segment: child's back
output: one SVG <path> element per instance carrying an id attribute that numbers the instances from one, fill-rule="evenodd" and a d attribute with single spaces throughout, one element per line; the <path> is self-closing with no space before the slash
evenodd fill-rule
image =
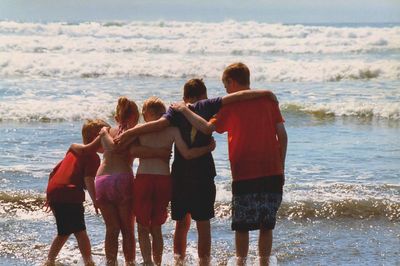
<path id="1" fill-rule="evenodd" d="M 132 187 L 134 178 L 131 166 L 132 162 L 132 158 L 127 153 L 119 153 L 113 150 L 113 138 L 127 129 L 136 125 L 139 117 L 137 105 L 132 101 L 124 97 L 119 97 L 116 109 L 115 119 L 118 124 L 118 128 L 111 128 L 109 133 L 105 128 L 101 132 L 101 142 L 104 149 L 104 158 L 97 174 L 95 182 L 96 194 L 96 199 L 99 206 L 106 225 L 105 252 L 107 265 L 115 265 L 117 260 L 118 248 L 118 236 L 122 232 L 123 245 L 123 249 L 126 265 L 133 265 L 135 259 L 134 218 L 132 214 Z"/>
<path id="2" fill-rule="evenodd" d="M 129 155 L 127 151 L 120 152 L 113 150 L 113 147 L 109 147 L 108 143 L 111 143 L 113 138 L 117 137 L 119 129 L 117 128 L 111 128 L 109 134 L 102 134 L 102 144 L 104 149 L 103 160 L 101 165 L 98 171 L 97 175 L 103 175 L 119 173 L 128 173 L 133 174 L 132 169 L 133 157 Z M 107 143 L 106 138 L 110 138 Z"/>
<path id="3" fill-rule="evenodd" d="M 172 193 L 172 179 L 170 175 L 169 160 L 155 159 L 142 159 L 141 157 L 137 173 L 134 188 L 134 208 L 138 224 L 139 241 L 145 265 L 152 263 L 151 254 L 151 245 L 153 248 L 153 259 L 156 265 L 161 265 L 163 244 L 161 229 L 161 225 L 165 223 L 167 216 L 167 207 L 171 199 Z M 189 149 L 183 139 L 178 128 L 174 127 L 166 127 L 160 131 L 146 134 L 139 137 L 140 144 L 152 148 L 165 149 L 171 151 L 173 142 L 184 159 L 188 160 L 198 157 L 211 152 L 215 146 L 212 144 L 204 147 Z M 165 106 L 161 100 L 155 97 L 152 97 L 144 102 L 142 113 L 146 122 L 156 121 L 164 114 L 166 110 Z M 152 246 L 149 235 L 151 234 L 152 238 Z"/>
<path id="4" fill-rule="evenodd" d="M 55 167 L 50 175 L 47 190 L 47 201 L 50 205 L 56 203 L 82 203 L 85 199 L 84 187 L 85 189 L 84 178 L 86 176 L 95 176 L 97 169 L 100 164 L 100 157 L 95 153 L 81 155 L 71 147 L 67 152 L 63 160 Z"/>
<path id="5" fill-rule="evenodd" d="M 164 148 L 170 150 L 172 149 L 172 145 L 175 139 L 175 135 L 178 131 L 178 129 L 174 127 L 169 127 L 158 132 L 150 133 L 140 136 L 139 139 L 141 145 L 153 148 Z M 146 159 L 140 159 L 139 166 L 137 172 L 139 174 L 150 174 L 169 175 L 170 173 L 169 165 L 169 161 L 164 160 L 159 158 L 150 158 Z"/>

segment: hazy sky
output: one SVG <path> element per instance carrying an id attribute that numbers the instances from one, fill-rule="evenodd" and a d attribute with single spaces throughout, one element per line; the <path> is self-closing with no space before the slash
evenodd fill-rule
<path id="1" fill-rule="evenodd" d="M 163 0 L 0 0 L 0 19 L 24 21 L 76 21 L 99 20 L 103 21 L 116 20 L 173 20 L 196 21 L 220 21 L 229 19 L 242 20 L 254 20 L 264 22 L 279 22 L 294 23 L 298 22 L 311 23 L 338 22 L 342 23 L 387 22 L 400 22 L 400 0 L 263 0 L 171 0 L 167 1 Z"/>

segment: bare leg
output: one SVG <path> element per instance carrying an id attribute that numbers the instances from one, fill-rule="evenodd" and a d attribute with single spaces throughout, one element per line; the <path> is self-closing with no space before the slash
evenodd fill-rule
<path id="1" fill-rule="evenodd" d="M 183 261 L 185 258 L 186 253 L 187 235 L 188 231 L 190 227 L 191 218 L 190 214 L 186 214 L 186 216 L 181 220 L 176 222 L 176 226 L 174 236 L 174 250 L 175 258 L 176 258 Z"/>
<path id="2" fill-rule="evenodd" d="M 54 239 L 52 243 L 48 254 L 48 257 L 47 261 L 45 265 L 54 265 L 56 257 L 57 257 L 60 251 L 69 237 L 69 235 L 63 236 L 65 235 L 57 235 Z"/>
<path id="3" fill-rule="evenodd" d="M 235 231 L 235 239 L 236 249 L 237 265 L 245 265 L 247 256 L 248 254 L 249 238 L 249 234 L 248 231 Z"/>
<path id="4" fill-rule="evenodd" d="M 160 226 L 151 226 L 150 231 L 151 229 L 152 241 L 153 259 L 155 264 L 157 265 L 161 265 L 162 261 L 163 247 L 163 240 L 161 228 L 161 224 Z"/>
<path id="5" fill-rule="evenodd" d="M 80 249 L 84 263 L 85 266 L 90 266 L 94 265 L 94 263 L 91 254 L 91 246 L 90 241 L 87 234 L 86 230 L 82 230 L 82 231 L 75 233 L 74 234 L 77 240 L 79 249 Z"/>
<path id="6" fill-rule="evenodd" d="M 273 237 L 273 233 L 272 230 L 261 227 L 260 229 L 258 246 L 259 250 L 259 253 L 260 265 L 267 266 L 269 265 L 269 260 L 271 253 Z"/>
<path id="7" fill-rule="evenodd" d="M 206 266 L 210 264 L 211 241 L 210 221 L 208 220 L 206 221 L 198 221 L 196 222 L 198 233 L 198 247 L 199 265 L 201 266 L 205 265 Z"/>
<path id="8" fill-rule="evenodd" d="M 125 260 L 126 265 L 134 265 L 135 261 L 136 250 L 136 246 L 134 234 L 134 217 L 132 213 L 132 209 L 130 204 L 125 204 L 118 206 L 118 209 L 123 242 L 123 249 Z"/>
<path id="9" fill-rule="evenodd" d="M 150 232 L 148 227 L 142 226 L 142 225 L 138 223 L 138 233 L 139 243 L 142 255 L 144 262 L 145 265 L 151 264 L 152 263 L 151 252 L 151 247 Z"/>
<path id="10" fill-rule="evenodd" d="M 117 208 L 110 204 L 105 204 L 103 203 L 99 205 L 106 226 L 105 247 L 105 251 L 107 263 L 106 262 L 107 266 L 115 266 L 117 261 L 118 243 L 118 238 L 120 230 L 120 224 L 118 212 Z"/>

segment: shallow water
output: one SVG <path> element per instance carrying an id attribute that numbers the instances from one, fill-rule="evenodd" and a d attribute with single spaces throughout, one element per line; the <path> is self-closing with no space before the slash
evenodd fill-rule
<path id="1" fill-rule="evenodd" d="M 135 22 L 118 24 L 82 23 L 73 25 L 60 23 L 40 24 L 0 22 L 0 265 L 37 265 L 43 261 L 56 230 L 53 217 L 42 210 L 48 174 L 65 153 L 70 143 L 80 141 L 80 129 L 84 118 L 103 118 L 112 123 L 112 116 L 117 97 L 125 95 L 140 103 L 151 95 L 160 96 L 167 104 L 181 99 L 181 88 L 186 80 L 196 75 L 203 77 L 210 97 L 225 95 L 219 77 L 226 64 L 240 59 L 251 67 L 253 88 L 270 88 L 277 94 L 286 123 L 289 139 L 284 197 L 275 231 L 273 251 L 280 265 L 398 265 L 400 240 L 400 66 L 399 62 L 400 26 L 274 25 L 254 22 L 242 23 L 230 21 L 221 23 L 167 22 Z M 233 234 L 230 230 L 230 173 L 225 135 L 214 134 L 218 148 L 213 152 L 217 169 L 217 189 L 216 218 L 212 220 L 213 245 L 212 249 L 213 265 L 225 265 L 234 254 Z M 104 225 L 88 201 L 86 208 L 86 221 L 96 260 L 101 263 L 103 257 Z M 75 240 L 70 240 L 60 254 L 60 262 L 69 265 L 79 263 L 79 254 Z M 172 263 L 173 222 L 169 219 L 164 227 L 166 263 Z M 196 256 L 196 231 L 193 223 L 188 242 L 188 264 L 194 264 Z M 251 233 L 250 255 L 256 256 L 257 233 Z M 142 258 L 137 248 L 138 262 Z"/>

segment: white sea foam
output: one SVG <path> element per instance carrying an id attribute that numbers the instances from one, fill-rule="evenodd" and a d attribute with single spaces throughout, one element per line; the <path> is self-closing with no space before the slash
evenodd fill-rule
<path id="1" fill-rule="evenodd" d="M 266 60 L 261 57 L 247 57 L 227 55 L 223 56 L 219 55 L 211 56 L 200 55 L 195 58 L 186 55 L 176 54 L 160 54 L 156 55 L 144 53 L 110 55 L 98 52 L 67 54 L 56 54 L 46 55 L 34 53 L 12 52 L 0 52 L 0 76 L 5 78 L 20 77 L 45 77 L 70 78 L 126 77 L 149 76 L 167 78 L 185 78 L 199 76 L 219 79 L 222 72 L 227 62 L 233 62 L 245 58 L 248 65 L 254 70 L 252 74 L 253 79 L 259 81 L 279 82 L 286 81 L 293 82 L 316 81 L 365 80 L 373 79 L 390 80 L 400 80 L 400 65 L 398 60 L 390 59 L 371 60 L 367 59 L 315 59 L 294 60 L 282 57 Z"/>
<path id="2" fill-rule="evenodd" d="M 110 96 L 107 101 L 95 98 L 87 99 L 89 98 L 69 97 L 55 100 L 35 99 L 22 99 L 13 102 L 9 101 L 0 103 L 0 116 L 2 121 L 38 121 L 42 122 L 59 121 L 82 121 L 88 118 L 100 118 L 106 120 L 111 120 L 116 98 Z M 356 117 L 367 118 L 382 118 L 396 121 L 400 120 L 400 102 L 375 102 L 368 100 L 363 101 L 353 101 L 331 102 L 319 103 L 321 102 L 282 102 L 281 109 L 285 112 L 293 112 L 308 113 L 320 116 Z M 222 176 L 229 176 L 229 170 Z M 42 104 L 45 100 L 46 104 Z"/>
<path id="3" fill-rule="evenodd" d="M 217 23 L 183 22 L 161 22 L 101 23 L 84 23 L 73 25 L 62 23 L 51 23 L 47 24 L 7 22 L 3 20 L 0 24 L 0 76 L 5 77 L 117 77 L 145 76 L 166 77 L 188 77 L 196 75 L 214 78 L 219 78 L 223 69 L 227 63 L 239 60 L 247 62 L 252 68 L 255 80 L 278 81 L 336 81 L 352 79 L 381 79 L 398 80 L 400 76 L 400 65 L 397 57 L 383 59 L 379 54 L 396 54 L 400 49 L 400 27 L 372 28 L 374 27 L 344 28 L 316 26 L 269 24 L 253 22 L 240 23 L 233 21 Z"/>
<path id="4" fill-rule="evenodd" d="M 0 116 L 2 120 L 23 121 L 40 121 L 44 122 L 51 121 L 80 121 L 85 119 L 94 117 L 103 119 L 107 119 L 111 116 L 114 106 L 115 99 L 110 97 L 109 101 L 104 102 L 102 99 L 97 97 L 94 99 L 76 96 L 72 96 L 59 99 L 43 98 L 23 98 L 16 101 L 11 101 L 1 102 L 0 107 Z"/>

